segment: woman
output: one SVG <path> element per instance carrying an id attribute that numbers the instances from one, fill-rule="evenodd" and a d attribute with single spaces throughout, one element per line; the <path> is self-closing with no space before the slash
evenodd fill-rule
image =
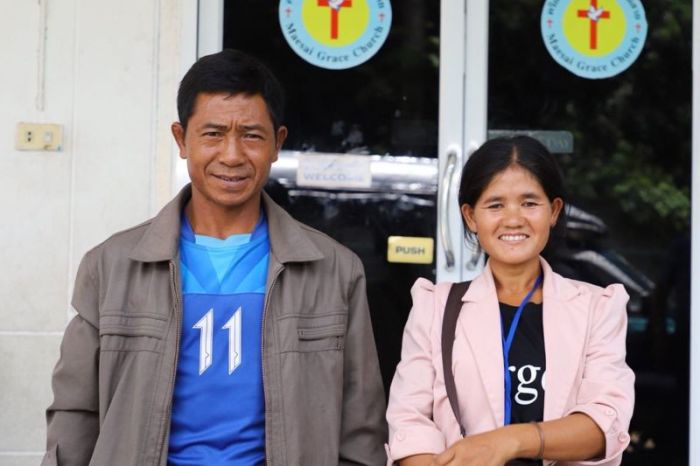
<path id="1" fill-rule="evenodd" d="M 555 160 L 545 147 L 530 137 L 489 140 L 470 157 L 463 171 L 458 199 L 469 239 L 477 240 L 489 258 L 483 273 L 472 282 L 463 296 L 454 339 L 452 370 L 462 425 L 467 434 L 463 438 L 446 392 L 441 353 L 442 318 L 451 284 L 418 279 L 412 290 L 413 306 L 405 328 L 401 358 L 391 388 L 387 414 L 390 430 L 388 449 L 389 463 L 397 462 L 402 466 L 427 465 L 502 465 L 517 458 L 520 464 L 587 464 L 618 465 L 629 442 L 628 428 L 634 404 L 634 375 L 625 362 L 626 312 L 627 295 L 621 284 L 611 285 L 604 289 L 587 283 L 567 279 L 555 273 L 541 256 L 564 207 L 564 186 Z"/>

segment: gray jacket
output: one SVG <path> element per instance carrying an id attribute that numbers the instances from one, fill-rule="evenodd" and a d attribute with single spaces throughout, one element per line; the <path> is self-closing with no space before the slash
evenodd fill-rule
<path id="1" fill-rule="evenodd" d="M 131 465 L 164 466 L 167 462 L 170 414 L 181 328 L 182 304 L 179 265 L 179 237 L 181 212 L 191 193 L 188 186 L 153 219 L 117 234 L 87 253 L 79 267 L 72 304 L 78 313 L 66 329 L 53 378 L 54 401 L 47 411 L 48 428 L 47 451 L 42 465 Z M 385 401 L 366 299 L 363 267 L 356 255 L 323 234 L 296 221 L 263 193 L 263 201 L 267 216 L 271 249 L 263 318 L 263 376 L 265 407 L 266 456 L 268 465 L 383 465 L 386 460 L 383 444 L 386 438 Z"/>

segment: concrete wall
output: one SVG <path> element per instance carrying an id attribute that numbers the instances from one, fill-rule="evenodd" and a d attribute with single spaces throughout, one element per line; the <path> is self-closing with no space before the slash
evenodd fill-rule
<path id="1" fill-rule="evenodd" d="M 44 412 L 51 400 L 50 376 L 57 357 L 62 332 L 71 315 L 69 302 L 75 272 L 83 253 L 117 230 L 139 223 L 157 211 L 171 196 L 173 148 L 168 127 L 176 117 L 175 94 L 182 71 L 189 64 L 183 51 L 183 30 L 196 19 L 186 13 L 193 0 L 0 0 L 0 67 L 0 215 L 0 379 L 0 466 L 38 465 L 46 442 Z M 58 123 L 64 125 L 64 149 L 59 152 L 22 152 L 14 149 L 15 129 L 18 121 Z M 46 12 L 46 34 L 40 29 L 43 8 Z"/>

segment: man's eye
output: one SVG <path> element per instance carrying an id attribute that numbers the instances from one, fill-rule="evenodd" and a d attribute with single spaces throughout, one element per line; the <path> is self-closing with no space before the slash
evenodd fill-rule
<path id="1" fill-rule="evenodd" d="M 262 135 L 255 133 L 246 133 L 245 136 L 246 139 L 262 139 Z"/>
<path id="2" fill-rule="evenodd" d="M 210 132 L 205 132 L 204 135 L 206 137 L 221 137 L 222 135 L 222 133 L 218 131 L 208 131 Z"/>

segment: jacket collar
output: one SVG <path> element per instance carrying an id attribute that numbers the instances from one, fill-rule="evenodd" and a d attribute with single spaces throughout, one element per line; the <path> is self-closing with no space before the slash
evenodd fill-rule
<path id="1" fill-rule="evenodd" d="M 156 262 L 173 260 L 178 257 L 181 220 L 182 211 L 191 197 L 191 185 L 187 184 L 150 222 L 144 234 L 130 254 L 131 259 L 143 262 Z M 262 196 L 262 201 L 267 217 L 271 249 L 275 256 L 281 263 L 314 261 L 324 258 L 323 254 L 311 240 L 300 224 L 295 220 L 263 191 Z"/>
<path id="2" fill-rule="evenodd" d="M 324 258 L 323 254 L 310 238 L 308 233 L 301 224 L 292 218 L 289 213 L 272 200 L 267 193 L 262 191 L 262 203 L 266 213 L 272 254 L 282 263 L 315 261 Z"/>
<path id="3" fill-rule="evenodd" d="M 543 294 L 543 322 L 545 342 L 547 381 L 544 420 L 562 416 L 565 402 L 572 385 L 578 365 L 577 361 L 582 351 L 588 308 L 588 299 L 581 297 L 581 290 L 571 282 L 556 274 L 545 260 L 541 258 L 541 264 L 544 275 Z M 475 304 L 467 308 L 458 322 L 458 331 L 464 335 L 473 352 L 480 375 L 479 379 L 488 398 L 495 425 L 503 425 L 504 414 L 503 363 L 501 324 L 498 299 L 492 272 L 488 263 L 481 275 L 476 278 L 462 298 L 462 302 L 471 302 Z"/>
<path id="4" fill-rule="evenodd" d="M 172 260 L 179 256 L 179 241 L 182 211 L 191 197 L 191 187 L 189 183 L 148 223 L 145 233 L 130 254 L 130 258 L 143 262 L 158 262 Z"/>
<path id="5" fill-rule="evenodd" d="M 579 289 L 567 280 L 562 280 L 561 277 L 554 273 L 547 261 L 540 257 L 541 268 L 544 274 L 543 293 L 543 300 L 550 298 L 555 298 L 559 301 L 568 301 L 574 298 L 580 293 Z M 494 278 L 488 261 L 483 271 L 474 281 L 462 298 L 462 302 L 479 301 L 488 296 L 497 296 Z"/>

